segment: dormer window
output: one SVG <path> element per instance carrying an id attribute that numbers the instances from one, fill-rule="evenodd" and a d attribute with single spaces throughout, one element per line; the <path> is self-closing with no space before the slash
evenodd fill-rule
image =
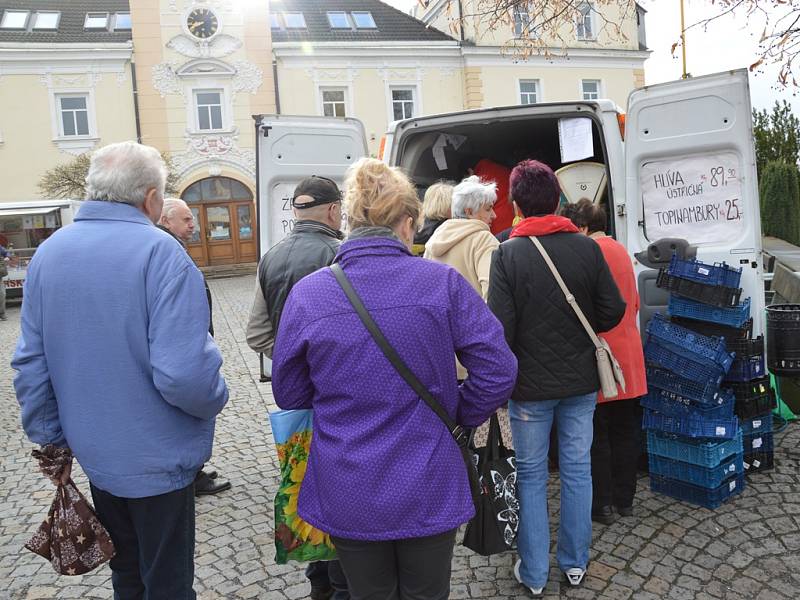
<path id="1" fill-rule="evenodd" d="M 127 30 L 131 30 L 132 25 L 130 13 L 116 13 L 114 20 L 114 31 Z"/>
<path id="2" fill-rule="evenodd" d="M 336 29 L 352 29 L 348 16 L 346 12 L 327 12 L 327 17 L 331 28 Z"/>
<path id="3" fill-rule="evenodd" d="M 2 21 L 0 21 L 0 29 L 26 29 L 30 11 L 5 10 L 3 14 Z"/>
<path id="4" fill-rule="evenodd" d="M 108 30 L 109 13 L 86 13 L 84 28 L 88 30 L 99 30 L 97 29 Z"/>
<path id="5" fill-rule="evenodd" d="M 376 29 L 377 27 L 373 17 L 370 12 L 366 11 L 355 11 L 351 13 L 356 28 L 361 29 Z"/>
<path id="6" fill-rule="evenodd" d="M 32 27 L 35 30 L 56 30 L 58 27 L 60 16 L 60 12 L 41 12 L 35 12 Z"/>
<path id="7" fill-rule="evenodd" d="M 299 12 L 288 12 L 283 14 L 286 29 L 306 29 L 306 22 L 303 13 Z"/>

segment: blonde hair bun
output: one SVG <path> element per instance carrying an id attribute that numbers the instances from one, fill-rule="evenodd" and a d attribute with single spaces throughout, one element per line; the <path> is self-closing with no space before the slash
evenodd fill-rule
<path id="1" fill-rule="evenodd" d="M 377 226 L 394 227 L 405 217 L 412 217 L 415 225 L 419 219 L 420 203 L 414 186 L 405 174 L 398 169 L 373 158 L 362 158 L 351 166 L 347 173 L 345 184 L 346 191 L 344 201 L 351 229 L 367 226 Z"/>

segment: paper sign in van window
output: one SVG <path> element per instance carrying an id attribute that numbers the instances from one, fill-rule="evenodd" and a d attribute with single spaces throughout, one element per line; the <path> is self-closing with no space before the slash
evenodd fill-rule
<path id="1" fill-rule="evenodd" d="M 585 159 L 593 156 L 594 152 L 592 125 L 591 119 L 586 117 L 580 117 L 576 118 L 568 118 L 560 119 L 558 123 L 560 149 L 561 155 L 561 162 L 566 163 Z"/>
<path id="2" fill-rule="evenodd" d="M 712 244 L 732 241 L 739 237 L 744 226 L 745 211 L 738 156 L 730 151 L 699 156 L 655 161 L 644 164 L 640 170 L 640 182 L 644 214 L 645 233 L 648 240 L 653 241 L 668 237 L 681 238 L 695 244 Z"/>

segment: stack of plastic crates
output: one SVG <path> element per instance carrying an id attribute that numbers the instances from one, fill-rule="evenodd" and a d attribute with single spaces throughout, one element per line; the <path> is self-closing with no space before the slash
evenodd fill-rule
<path id="1" fill-rule="evenodd" d="M 668 310 L 674 322 L 707 336 L 724 338 L 727 350 L 736 355 L 721 387 L 731 389 L 736 399 L 734 409 L 741 423 L 744 447 L 744 469 L 749 473 L 773 468 L 772 412 L 775 399 L 765 367 L 764 336 L 752 337 L 751 298 L 741 298 L 740 281 L 741 269 L 734 269 L 724 264 L 709 265 L 692 260 L 688 261 L 673 257 L 668 270 L 658 278 L 672 291 Z M 679 278 L 692 281 L 694 288 L 675 283 Z M 711 292 L 713 286 L 722 291 Z M 739 300 L 735 305 L 730 304 L 734 299 Z"/>
<path id="2" fill-rule="evenodd" d="M 643 408 L 643 427 L 647 433 L 651 490 L 712 509 L 744 489 L 743 473 L 742 436 L 734 409 L 735 399 L 733 393 L 720 387 L 734 360 L 734 356 L 728 352 L 723 339 L 703 335 L 674 323 L 657 313 L 648 325 L 645 355 L 647 363 L 648 394 L 641 401 Z"/>

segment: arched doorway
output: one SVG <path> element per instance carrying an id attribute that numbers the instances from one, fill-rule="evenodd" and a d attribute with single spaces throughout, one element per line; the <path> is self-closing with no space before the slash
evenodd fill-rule
<path id="1" fill-rule="evenodd" d="M 256 236 L 253 206 L 253 196 L 249 189 L 239 181 L 226 177 L 211 177 L 196 182 L 185 189 L 181 197 L 189 206 L 195 218 L 196 228 L 193 238 L 187 246 L 190 254 L 198 266 L 216 265 L 253 262 L 257 260 Z"/>

